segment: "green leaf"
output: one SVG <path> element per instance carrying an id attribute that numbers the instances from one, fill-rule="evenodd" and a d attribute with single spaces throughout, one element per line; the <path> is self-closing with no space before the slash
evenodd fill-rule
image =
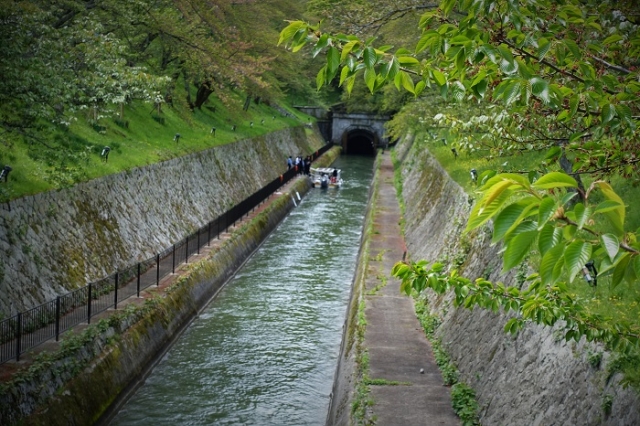
<path id="1" fill-rule="evenodd" d="M 615 107 L 616 113 L 633 129 L 635 129 L 635 123 L 633 120 L 633 115 L 631 110 L 627 105 L 621 104 L 616 104 Z"/>
<path id="2" fill-rule="evenodd" d="M 394 56 L 383 68 L 382 73 L 383 74 L 381 74 L 384 78 L 389 80 L 393 79 L 399 70 L 400 66 L 398 62 Z"/>
<path id="3" fill-rule="evenodd" d="M 623 40 L 623 38 L 620 34 L 616 33 L 613 34 L 603 40 L 602 44 L 607 45 L 615 43 L 619 41 Z"/>
<path id="4" fill-rule="evenodd" d="M 370 46 L 369 46 L 364 49 L 363 58 L 364 63 L 367 69 L 373 69 L 378 59 L 374 48 Z"/>
<path id="5" fill-rule="evenodd" d="M 448 16 L 454 7 L 457 2 L 457 0 L 443 0 L 440 4 L 440 8 L 443 12 L 445 16 Z"/>
<path id="6" fill-rule="evenodd" d="M 549 221 L 556 211 L 557 208 L 555 199 L 551 197 L 544 197 L 540 203 L 538 213 L 538 229 L 542 229 L 543 226 Z"/>
<path id="7" fill-rule="evenodd" d="M 374 69 L 372 68 L 366 68 L 364 72 L 364 78 L 365 82 L 371 93 L 373 94 L 376 81 L 376 74 Z"/>
<path id="8" fill-rule="evenodd" d="M 583 203 L 577 203 L 575 206 L 573 211 L 575 215 L 575 221 L 577 225 L 578 229 L 582 229 L 584 225 L 589 217 L 590 213 L 590 209 L 584 207 Z"/>
<path id="9" fill-rule="evenodd" d="M 577 240 L 568 245 L 564 253 L 564 262 L 569 274 L 569 281 L 573 281 L 578 272 L 580 271 L 589 260 L 591 256 L 592 248 L 590 244 L 583 241 Z"/>
<path id="10" fill-rule="evenodd" d="M 413 94 L 415 94 L 414 85 L 414 83 L 412 79 L 409 74 L 405 72 L 401 72 L 401 78 L 402 86 L 409 92 Z"/>
<path id="11" fill-rule="evenodd" d="M 341 56 L 340 58 L 341 62 L 346 60 L 347 57 L 354 48 L 354 47 L 360 43 L 360 41 L 358 40 L 353 40 L 348 42 L 343 46 Z"/>
<path id="12" fill-rule="evenodd" d="M 620 247 L 618 238 L 612 234 L 603 234 L 601 237 L 601 242 L 611 261 L 613 262 L 618 252 Z"/>
<path id="13" fill-rule="evenodd" d="M 480 226 L 485 223 L 495 215 L 502 206 L 509 198 L 513 194 L 513 190 L 507 189 L 500 194 L 490 205 L 485 205 L 477 202 L 470 214 L 468 222 L 464 232 L 467 232 Z"/>
<path id="14" fill-rule="evenodd" d="M 617 287 L 623 280 L 626 273 L 626 270 L 629 265 L 631 258 L 630 253 L 626 252 L 619 258 L 616 265 L 612 275 L 611 284 L 612 288 Z"/>
<path id="15" fill-rule="evenodd" d="M 531 185 L 537 189 L 549 189 L 563 187 L 577 187 L 577 183 L 574 178 L 570 176 L 565 173 L 557 172 L 552 172 L 543 176 Z"/>
<path id="16" fill-rule="evenodd" d="M 342 86 L 344 81 L 348 77 L 349 73 L 349 67 L 345 65 L 342 69 L 341 72 L 339 83 L 339 86 Z"/>
<path id="17" fill-rule="evenodd" d="M 538 238 L 538 249 L 543 257 L 548 251 L 559 243 L 561 236 L 561 230 L 557 228 L 551 224 L 547 223 L 540 231 Z"/>
<path id="18" fill-rule="evenodd" d="M 487 79 L 483 79 L 473 85 L 472 89 L 477 98 L 484 98 L 485 95 L 487 90 L 488 84 Z"/>
<path id="19" fill-rule="evenodd" d="M 452 96 L 455 100 L 459 102 L 463 100 L 464 98 L 465 92 L 465 88 L 463 84 L 459 81 L 455 81 L 451 86 L 451 92 Z"/>
<path id="20" fill-rule="evenodd" d="M 340 54 L 337 48 L 333 46 L 331 46 L 328 51 L 327 54 L 326 80 L 327 82 L 333 79 L 336 74 L 340 64 Z"/>
<path id="21" fill-rule="evenodd" d="M 616 201 L 610 200 L 605 200 L 597 206 L 594 212 L 595 213 L 603 213 L 614 210 L 615 210 L 625 206 Z"/>
<path id="22" fill-rule="evenodd" d="M 559 278 L 561 271 L 561 267 L 563 263 L 563 259 L 564 245 L 559 244 L 554 246 L 545 253 L 541 261 L 539 270 L 541 279 L 543 284 L 552 284 Z"/>
<path id="23" fill-rule="evenodd" d="M 619 203 L 618 207 L 613 210 L 606 211 L 605 215 L 613 226 L 619 236 L 624 233 L 625 207 L 621 198 L 616 193 L 608 182 L 599 181 L 594 183 L 594 185 L 598 186 L 601 191 L 607 200 Z"/>
<path id="24" fill-rule="evenodd" d="M 557 145 L 550 148 L 544 158 L 545 160 L 549 160 L 558 158 L 561 154 L 562 153 L 562 149 L 558 146 Z"/>
<path id="25" fill-rule="evenodd" d="M 603 124 L 605 124 L 611 121 L 616 115 L 615 107 L 611 104 L 606 104 L 602 107 L 601 114 L 601 119 Z"/>
<path id="26" fill-rule="evenodd" d="M 509 242 L 503 255 L 503 270 L 507 271 L 521 263 L 524 258 L 528 253 L 539 232 L 535 231 L 530 231 L 521 233 L 512 238 Z"/>
<path id="27" fill-rule="evenodd" d="M 580 60 L 582 56 L 582 50 L 574 40 L 567 38 L 568 39 L 564 39 L 564 42 L 572 56 L 573 56 L 575 60 Z"/>
<path id="28" fill-rule="evenodd" d="M 506 207 L 494 218 L 494 226 L 492 239 L 492 243 L 495 243 L 503 238 L 507 234 L 508 230 L 517 225 L 519 219 L 522 213 L 529 204 L 529 203 L 516 202 Z"/>
<path id="29" fill-rule="evenodd" d="M 316 77 L 316 82 L 317 90 L 320 90 L 321 88 L 324 84 L 326 76 L 326 65 L 319 70 L 319 71 Z"/>
<path id="30" fill-rule="evenodd" d="M 401 57 L 397 57 L 397 61 L 402 65 L 412 67 L 410 66 L 420 65 L 420 63 L 416 58 L 409 56 L 399 56 Z"/>
<path id="31" fill-rule="evenodd" d="M 636 255 L 633 259 L 634 259 L 633 262 L 634 269 L 637 277 L 640 277 L 640 256 Z"/>
<path id="32" fill-rule="evenodd" d="M 548 103 L 550 100 L 549 87 L 549 83 L 545 80 L 538 77 L 534 77 L 529 80 L 531 86 L 532 94 L 540 98 L 543 102 Z"/>
<path id="33" fill-rule="evenodd" d="M 545 38 L 541 38 L 539 39 L 538 40 L 538 47 L 536 51 L 536 55 L 539 60 L 545 59 L 544 58 L 550 49 L 551 47 L 551 43 Z"/>
<path id="34" fill-rule="evenodd" d="M 432 72 L 433 76 L 435 80 L 438 85 L 442 86 L 446 84 L 446 78 L 443 73 L 436 69 L 433 69 Z"/>
<path id="35" fill-rule="evenodd" d="M 280 45 L 281 43 L 290 39 L 300 30 L 307 27 L 306 23 L 302 21 L 291 21 L 289 25 L 282 30 L 277 45 Z"/>
<path id="36" fill-rule="evenodd" d="M 425 82 L 422 80 L 420 80 L 415 86 L 415 93 L 414 91 L 415 96 L 419 96 L 422 93 L 426 86 Z"/>

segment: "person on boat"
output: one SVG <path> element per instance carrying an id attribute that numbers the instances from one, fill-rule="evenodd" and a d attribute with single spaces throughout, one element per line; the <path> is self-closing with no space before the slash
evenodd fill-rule
<path id="1" fill-rule="evenodd" d="M 289 156 L 287 160 L 287 168 L 288 170 L 292 168 L 293 164 L 293 161 L 291 156 Z"/>
<path id="2" fill-rule="evenodd" d="M 337 183 L 338 171 L 337 169 L 333 169 L 332 175 L 330 179 L 331 183 Z"/>
<path id="3" fill-rule="evenodd" d="M 321 180 L 320 184 L 321 188 L 327 188 L 328 186 L 328 179 L 326 174 L 324 173 L 322 173 L 321 178 Z"/>

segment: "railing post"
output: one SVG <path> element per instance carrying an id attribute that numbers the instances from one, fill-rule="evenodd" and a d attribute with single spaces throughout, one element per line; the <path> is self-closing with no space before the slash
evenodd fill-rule
<path id="1" fill-rule="evenodd" d="M 207 247 L 210 247 L 211 235 L 211 220 L 208 224 L 207 245 Z"/>
<path id="2" fill-rule="evenodd" d="M 56 296 L 56 316 L 55 331 L 55 335 L 56 341 L 59 341 L 60 325 L 61 304 L 60 300 L 60 296 Z"/>
<path id="3" fill-rule="evenodd" d="M 114 309 L 117 309 L 118 297 L 118 288 L 119 278 L 119 274 L 117 271 L 115 275 L 114 298 Z"/>
<path id="4" fill-rule="evenodd" d="M 141 267 L 140 263 L 138 263 L 137 268 L 137 297 L 140 297 L 140 283 Z"/>
<path id="5" fill-rule="evenodd" d="M 172 274 L 176 273 L 175 272 L 175 261 L 176 247 L 174 243 L 172 251 Z"/>
<path id="6" fill-rule="evenodd" d="M 199 255 L 200 253 L 200 230 L 198 230 L 197 233 L 197 247 L 196 254 Z"/>
<path id="7" fill-rule="evenodd" d="M 160 276 L 160 254 L 157 254 L 156 257 L 156 262 L 157 266 L 156 271 L 156 285 L 159 286 Z"/>
<path id="8" fill-rule="evenodd" d="M 16 337 L 15 335 L 16 341 L 16 361 L 20 360 L 21 347 L 22 325 L 22 312 L 17 313 Z"/>
<path id="9" fill-rule="evenodd" d="M 88 321 L 87 319 L 88 324 L 90 324 L 91 316 L 91 310 L 92 290 L 92 285 L 91 282 L 88 286 L 88 306 L 87 310 L 88 316 Z"/>
<path id="10" fill-rule="evenodd" d="M 186 238 L 185 249 L 185 263 L 188 263 L 189 249 L 189 237 L 188 234 Z"/>

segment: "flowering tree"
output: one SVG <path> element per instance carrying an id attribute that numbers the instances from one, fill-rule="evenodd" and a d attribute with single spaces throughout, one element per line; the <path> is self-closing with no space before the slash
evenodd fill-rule
<path id="1" fill-rule="evenodd" d="M 521 314 L 508 322 L 506 329 L 515 333 L 527 320 L 551 326 L 562 321 L 568 339 L 598 340 L 618 349 L 638 347 L 640 333 L 637 324 L 610 323 L 591 313 L 569 295 L 565 283 L 574 279 L 587 265 L 597 268 L 599 277 L 609 276 L 613 287 L 624 281 L 637 286 L 640 275 L 640 246 L 638 232 L 625 227 L 626 205 L 607 180 L 615 174 L 639 183 L 640 144 L 637 125 L 640 114 L 640 36 L 637 23 L 639 17 L 631 2 L 584 0 L 445 0 L 422 14 L 419 23 L 422 33 L 415 45 L 398 48 L 375 45 L 375 39 L 362 39 L 358 36 L 324 33 L 319 26 L 293 20 L 281 33 L 280 41 L 294 51 L 311 44 L 314 55 L 325 54 L 326 62 L 315 78 L 319 88 L 335 79 L 349 92 L 356 78 L 362 78 L 372 93 L 389 83 L 416 96 L 437 91 L 446 101 L 478 104 L 460 116 L 459 109 L 447 109 L 431 118 L 432 126 L 446 126 L 463 150 L 489 149 L 495 152 L 546 151 L 545 163 L 531 169 L 535 173 L 484 174 L 479 177 L 480 198 L 471 213 L 466 229 L 467 233 L 493 220 L 493 242 L 503 242 L 504 270 L 512 269 L 535 253 L 538 259 L 525 291 L 480 279 L 474 282 L 437 263 L 398 263 L 392 272 L 403 280 L 402 289 L 408 293 L 428 287 L 440 292 L 454 289 L 458 306 L 513 310 Z M 587 174 L 594 180 L 588 188 L 582 187 L 579 176 Z M 555 161 L 558 169 L 548 173 Z"/>

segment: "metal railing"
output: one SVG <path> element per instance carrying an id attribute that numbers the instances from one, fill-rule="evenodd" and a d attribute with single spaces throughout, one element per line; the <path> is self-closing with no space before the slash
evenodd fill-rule
<path id="1" fill-rule="evenodd" d="M 135 295 L 139 297 L 141 291 L 153 285 L 158 286 L 163 278 L 173 273 L 180 264 L 188 262 L 189 257 L 200 253 L 201 248 L 208 246 L 232 225 L 247 215 L 281 187 L 299 173 L 295 169 L 291 169 L 195 232 L 157 254 L 151 258 L 133 265 L 104 278 L 26 311 L 17 314 L 0 322 L 0 364 L 13 359 L 19 362 L 21 354 L 54 337 L 58 341 L 61 334 L 73 327 L 84 322 L 91 323 L 91 318 L 111 308 L 117 308 L 119 303 L 128 298 Z M 330 142 L 311 155 L 312 162 L 332 147 Z"/>

